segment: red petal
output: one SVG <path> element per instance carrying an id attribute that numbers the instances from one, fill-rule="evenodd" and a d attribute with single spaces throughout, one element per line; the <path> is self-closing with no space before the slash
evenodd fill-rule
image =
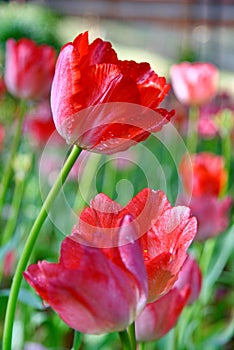
<path id="1" fill-rule="evenodd" d="M 156 191 L 146 188 L 137 194 L 126 206 L 126 210 L 130 213 L 135 217 L 135 221 L 139 227 L 139 231 L 140 231 L 142 235 L 152 227 L 153 221 L 157 220 L 158 217 L 167 209 L 171 207 L 171 206 L 165 195 L 162 191 Z"/>

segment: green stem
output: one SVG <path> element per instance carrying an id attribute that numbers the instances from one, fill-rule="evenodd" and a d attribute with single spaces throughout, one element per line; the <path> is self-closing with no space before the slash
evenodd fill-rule
<path id="1" fill-rule="evenodd" d="M 136 342 L 135 327 L 135 323 L 133 322 L 128 328 L 128 332 L 132 348 L 132 350 L 135 350 L 136 348 Z"/>
<path id="2" fill-rule="evenodd" d="M 22 274 L 26 267 L 37 238 L 41 227 L 46 219 L 53 202 L 60 191 L 62 186 L 68 175 L 73 165 L 81 151 L 80 147 L 74 146 L 69 156 L 62 169 L 58 178 L 51 189 L 32 228 L 24 247 L 21 257 L 16 268 L 16 271 L 13 280 L 8 302 L 6 313 L 4 329 L 3 334 L 3 345 L 2 350 L 11 350 L 12 332 L 17 301 L 18 296 L 22 279 Z"/>
<path id="3" fill-rule="evenodd" d="M 71 350 L 79 350 L 81 346 L 82 342 L 82 333 L 78 332 L 79 331 L 74 331 L 74 333 L 73 346 Z"/>
<path id="4" fill-rule="evenodd" d="M 187 146 L 188 150 L 192 155 L 192 153 L 196 153 L 197 148 L 198 136 L 198 121 L 199 111 L 197 106 L 192 106 L 190 107 L 189 116 L 188 130 L 187 139 Z"/>
<path id="5" fill-rule="evenodd" d="M 139 345 L 139 350 L 145 350 L 145 347 L 146 343 L 144 342 L 140 342 Z"/>
<path id="6" fill-rule="evenodd" d="M 10 153 L 7 164 L 6 163 L 2 177 L 0 188 L 0 217 L 2 217 L 2 211 L 8 187 L 11 178 L 12 172 L 12 164 L 14 160 L 17 150 L 18 150 L 22 134 L 22 127 L 26 110 L 26 102 L 22 101 L 17 125 L 10 151 Z"/>
<path id="7" fill-rule="evenodd" d="M 13 196 L 12 203 L 7 223 L 2 235 L 2 245 L 6 244 L 11 238 L 15 230 L 19 212 L 23 195 L 25 186 L 25 178 L 22 180 L 16 180 L 16 183 Z"/>
<path id="8" fill-rule="evenodd" d="M 119 335 L 120 337 L 123 350 L 132 350 L 131 344 L 129 338 L 128 332 L 125 330 L 120 332 L 119 331 Z"/>

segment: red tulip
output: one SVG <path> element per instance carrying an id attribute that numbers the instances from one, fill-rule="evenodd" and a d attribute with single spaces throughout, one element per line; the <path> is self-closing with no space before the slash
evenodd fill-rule
<path id="1" fill-rule="evenodd" d="M 41 99 L 49 96 L 55 67 L 56 55 L 55 49 L 49 46 L 45 45 L 38 46 L 36 43 L 29 39 L 23 38 L 17 42 L 13 39 L 8 39 L 6 46 L 6 58 L 5 77 L 5 81 L 7 88 L 13 95 L 22 99 Z"/>
<path id="2" fill-rule="evenodd" d="M 27 114 L 25 119 L 24 128 L 28 134 L 32 143 L 37 146 L 44 146 L 47 142 L 53 133 L 53 137 L 50 141 L 57 144 L 63 144 L 64 141 L 59 134 L 58 134 L 53 121 L 52 114 L 49 101 L 43 100 L 37 105 L 35 109 L 30 110 Z"/>
<path id="3" fill-rule="evenodd" d="M 144 189 L 129 202 L 124 209 L 104 194 L 99 194 L 91 201 L 90 208 L 86 208 L 81 214 L 78 228 L 74 228 L 73 233 L 74 239 L 86 244 L 102 247 L 109 247 L 118 245 L 118 229 L 124 215 L 131 215 L 134 219 L 134 223 L 138 228 L 133 239 L 139 239 L 147 270 L 149 291 L 148 302 L 155 300 L 170 290 L 178 277 L 178 274 L 187 256 L 186 251 L 190 244 L 196 233 L 196 219 L 190 217 L 190 209 L 180 206 L 172 208 L 163 191 L 154 191 L 150 189 Z M 131 229 L 132 222 L 126 230 Z"/>
<path id="4" fill-rule="evenodd" d="M 192 196 L 211 195 L 217 196 L 221 193 L 227 182 L 227 172 L 224 167 L 224 160 L 222 156 L 218 156 L 214 154 L 206 152 L 193 155 L 188 159 L 186 156 L 182 160 L 179 168 L 181 177 L 185 188 L 188 193 L 192 193 Z"/>
<path id="5" fill-rule="evenodd" d="M 62 244 L 61 253 L 59 263 L 49 263 L 45 261 L 39 262 L 38 264 L 29 266 L 24 275 L 29 284 L 33 286 L 38 294 L 51 306 L 70 327 L 85 333 L 99 334 L 103 333 L 123 330 L 132 323 L 142 310 L 146 303 L 147 297 L 147 280 L 145 268 L 139 242 L 133 240 L 136 228 L 132 225 L 130 230 L 129 225 L 132 217 L 128 215 L 123 218 L 119 228 L 119 247 L 107 249 L 94 248 L 77 243 L 72 236 L 66 237 Z"/>
<path id="6" fill-rule="evenodd" d="M 217 68 L 213 65 L 209 63 L 204 63 L 198 62 L 194 63 L 184 62 L 182 63 L 173 65 L 170 71 L 172 86 L 175 94 L 177 98 L 181 103 L 189 105 L 201 105 L 207 102 L 213 98 L 217 92 L 218 88 L 218 84 L 219 72 Z"/>
<path id="7" fill-rule="evenodd" d="M 96 152 L 109 154 L 126 149 L 138 142 L 145 140 L 151 132 L 157 132 L 172 117 L 174 111 L 168 112 L 164 109 L 158 108 L 170 88 L 165 78 L 159 76 L 153 71 L 148 63 L 137 63 L 133 61 L 120 61 L 110 43 L 99 38 L 89 45 L 88 38 L 88 32 L 79 35 L 73 42 L 64 45 L 58 58 L 52 87 L 51 102 L 53 115 L 56 127 L 59 133 L 65 138 L 68 143 L 75 143 L 84 148 Z"/>
<path id="8" fill-rule="evenodd" d="M 146 305 L 146 306 L 136 321 L 136 336 L 138 341 L 146 341 L 155 340 L 161 338 L 173 328 L 185 306 L 195 301 L 198 297 L 200 293 L 202 277 L 200 269 L 196 261 L 188 255 L 188 256 L 179 274 L 179 277 L 174 286 L 168 293 L 156 301 Z"/>

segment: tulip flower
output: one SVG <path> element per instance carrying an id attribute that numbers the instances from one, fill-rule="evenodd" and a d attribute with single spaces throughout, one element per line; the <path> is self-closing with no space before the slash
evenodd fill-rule
<path id="1" fill-rule="evenodd" d="M 39 46 L 34 41 L 24 38 L 17 42 L 13 39 L 9 39 L 6 44 L 6 56 L 5 79 L 6 86 L 10 93 L 15 96 L 22 99 L 41 99 L 49 96 L 55 67 L 56 57 L 55 49 L 46 45 Z"/>
<path id="2" fill-rule="evenodd" d="M 188 256 L 179 274 L 179 277 L 173 288 L 165 295 L 156 301 L 146 305 L 146 306 L 136 321 L 136 336 L 138 341 L 149 341 L 158 339 L 162 337 L 174 327 L 185 306 L 189 303 L 193 302 L 198 298 L 201 288 L 201 273 L 198 265 L 194 259 Z"/>
<path id="3" fill-rule="evenodd" d="M 150 189 L 145 189 L 140 192 L 123 208 L 104 194 L 99 194 L 91 201 L 90 208 L 87 208 L 81 213 L 78 227 L 74 227 L 73 232 L 73 238 L 84 244 L 102 247 L 109 247 L 118 245 L 118 228 L 124 215 L 130 215 L 134 218 L 133 223 L 139 228 L 134 239 L 139 240 L 144 258 L 148 279 L 148 302 L 154 301 L 170 290 L 177 279 L 180 270 L 187 256 L 186 251 L 193 239 L 196 233 L 196 219 L 190 215 L 190 210 L 186 207 L 181 206 L 173 207 L 171 205 L 162 191 L 154 191 Z"/>
<path id="4" fill-rule="evenodd" d="M 182 160 L 179 168 L 182 181 L 186 190 L 189 194 L 191 193 L 193 197 L 204 195 L 210 195 L 219 196 L 222 191 L 225 187 L 227 182 L 227 172 L 224 166 L 224 160 L 222 156 L 218 156 L 214 154 L 207 152 L 203 152 L 190 156 L 189 160 L 186 155 Z"/>
<path id="5" fill-rule="evenodd" d="M 133 240 L 136 228 L 133 225 L 129 226 L 132 219 L 130 215 L 125 215 L 119 227 L 119 247 L 107 249 L 103 249 L 86 246 L 79 243 L 71 236 L 66 237 L 62 243 L 61 252 L 59 263 L 49 263 L 45 261 L 39 262 L 38 264 L 29 266 L 24 275 L 29 284 L 33 286 L 38 294 L 50 305 L 69 326 L 84 333 L 99 334 L 109 332 L 124 330 L 128 325 L 132 323 L 142 310 L 146 303 L 147 297 L 147 280 L 145 268 L 139 242 Z"/>
<path id="6" fill-rule="evenodd" d="M 15 265 L 16 259 L 16 252 L 12 249 L 13 250 L 9 250 L 4 257 L 3 264 L 3 276 L 6 277 L 12 276 L 12 275 L 14 272 Z"/>
<path id="7" fill-rule="evenodd" d="M 195 105 L 199 106 L 204 104 L 211 100 L 217 92 L 218 88 L 219 70 L 213 65 L 209 63 L 195 62 L 197 63 L 182 62 L 182 63 L 173 65 L 171 68 L 170 73 L 172 85 L 175 94 L 177 98 L 182 104 L 191 105 Z"/>
<path id="8" fill-rule="evenodd" d="M 43 100 L 33 109 L 28 112 L 25 117 L 24 130 L 29 136 L 31 143 L 37 146 L 44 146 L 52 135 L 53 133 L 53 137 L 50 141 L 56 144 L 60 144 L 63 145 L 64 141 L 59 134 L 58 134 L 53 121 L 52 114 L 49 101 L 47 100 Z"/>
<path id="9" fill-rule="evenodd" d="M 93 43 L 89 44 L 87 31 L 76 37 L 74 41 L 66 44 L 60 52 L 57 63 L 51 93 L 51 102 L 53 117 L 57 130 L 66 140 L 70 144 L 76 144 L 83 148 L 99 153 L 111 154 L 128 148 L 138 142 L 145 140 L 151 132 L 159 131 L 170 119 L 174 113 L 158 107 L 170 88 L 164 77 L 160 77 L 153 71 L 148 63 L 137 63 L 133 61 L 122 61 L 118 59 L 116 53 L 109 43 L 98 38 Z"/>
<path id="10" fill-rule="evenodd" d="M 195 197 L 190 200 L 189 206 L 193 214 L 197 219 L 198 224 L 196 237 L 194 238 L 198 241 L 203 241 L 216 236 L 225 231 L 228 227 L 230 219 L 229 214 L 231 208 L 233 204 L 233 200 L 230 196 L 220 199 L 214 196 L 202 196 L 198 197 Z"/>
<path id="11" fill-rule="evenodd" d="M 199 136 L 206 138 L 212 138 L 218 135 L 222 137 L 229 133 L 233 130 L 234 126 L 234 117 L 233 119 L 234 111 L 234 103 L 233 99 L 230 94 L 226 92 L 218 93 L 215 98 L 209 103 L 205 105 L 200 108 L 198 128 Z M 224 119 L 226 118 L 225 114 L 230 114 L 230 121 Z"/>

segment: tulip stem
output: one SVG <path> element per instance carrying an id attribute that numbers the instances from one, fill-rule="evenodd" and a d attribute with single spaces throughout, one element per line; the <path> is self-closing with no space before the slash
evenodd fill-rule
<path id="1" fill-rule="evenodd" d="M 75 145 L 72 150 L 59 175 L 56 181 L 48 194 L 46 199 L 43 204 L 38 216 L 29 234 L 15 272 L 8 301 L 5 320 L 3 335 L 3 341 L 2 350 L 11 350 L 12 334 L 15 313 L 18 296 L 23 275 L 22 275 L 27 265 L 40 230 L 48 215 L 48 211 L 49 211 L 56 197 L 59 193 L 72 167 L 80 153 L 81 149 Z"/>
<path id="2" fill-rule="evenodd" d="M 141 342 L 140 344 L 139 342 L 139 350 L 145 350 L 145 342 Z"/>
<path id="3" fill-rule="evenodd" d="M 79 331 L 74 331 L 74 333 L 73 346 L 71 350 L 79 350 L 81 346 L 82 342 L 82 333 L 78 332 Z"/>
<path id="4" fill-rule="evenodd" d="M 131 345 L 128 333 L 125 329 L 124 331 L 119 332 L 119 334 L 121 341 L 123 350 L 133 350 L 131 346 Z"/>
<path id="5" fill-rule="evenodd" d="M 16 153 L 19 147 L 20 142 L 22 134 L 22 127 L 26 110 L 26 102 L 22 101 L 20 105 L 20 109 L 16 128 L 11 146 L 10 153 L 8 160 L 3 172 L 0 188 L 0 217 L 2 217 L 2 212 L 6 196 L 9 183 L 11 178 L 12 172 L 12 164 L 13 164 Z"/>
<path id="6" fill-rule="evenodd" d="M 136 348 L 136 342 L 135 327 L 135 323 L 133 322 L 128 328 L 128 332 L 132 348 L 132 350 L 135 350 Z"/>
<path id="7" fill-rule="evenodd" d="M 189 112 L 188 128 L 187 137 L 187 146 L 188 150 L 192 155 L 192 153 L 196 153 L 197 148 L 198 136 L 198 119 L 199 111 L 197 106 L 191 106 Z"/>

